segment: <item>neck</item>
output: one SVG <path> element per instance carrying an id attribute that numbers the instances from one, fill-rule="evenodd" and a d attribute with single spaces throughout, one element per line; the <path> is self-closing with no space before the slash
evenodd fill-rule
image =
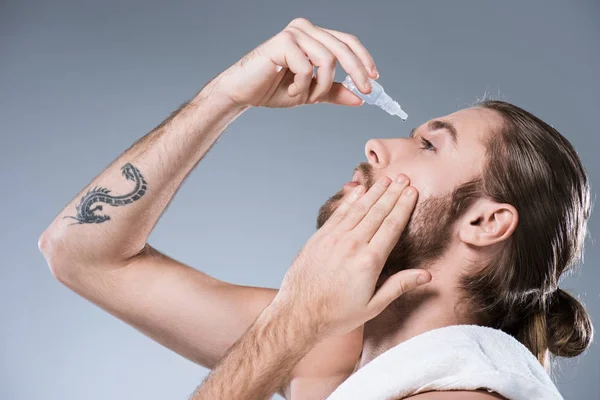
<path id="1" fill-rule="evenodd" d="M 428 269 L 432 275 L 432 281 L 403 295 L 394 302 L 375 318 L 365 323 L 363 334 L 363 351 L 355 369 L 359 369 L 387 350 L 413 337 L 433 329 L 460 324 L 478 324 L 477 320 L 461 309 L 458 299 L 456 287 L 450 268 L 433 267 Z"/>

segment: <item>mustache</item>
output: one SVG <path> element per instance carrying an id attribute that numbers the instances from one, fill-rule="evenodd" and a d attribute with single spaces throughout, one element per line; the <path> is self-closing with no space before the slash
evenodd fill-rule
<path id="1" fill-rule="evenodd" d="M 373 169 L 372 165 L 367 162 L 361 162 L 354 170 L 355 174 L 357 171 L 361 178 L 359 181 L 367 190 L 373 185 Z"/>

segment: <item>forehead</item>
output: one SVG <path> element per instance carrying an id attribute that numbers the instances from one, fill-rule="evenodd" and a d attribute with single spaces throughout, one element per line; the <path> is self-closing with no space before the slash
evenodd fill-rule
<path id="1" fill-rule="evenodd" d="M 453 124 L 458 134 L 457 134 L 459 149 L 464 145 L 471 146 L 477 143 L 481 143 L 484 138 L 489 134 L 498 130 L 496 129 L 502 125 L 502 118 L 496 111 L 480 107 L 473 107 L 460 110 L 448 115 L 438 118 L 439 119 Z"/>

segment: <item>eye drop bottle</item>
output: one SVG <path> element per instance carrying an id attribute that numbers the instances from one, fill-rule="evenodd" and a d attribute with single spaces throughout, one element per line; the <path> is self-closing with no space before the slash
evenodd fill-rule
<path id="1" fill-rule="evenodd" d="M 365 94 L 359 91 L 350 76 L 348 74 L 342 83 L 342 85 L 364 100 L 368 104 L 379 106 L 382 109 L 392 115 L 397 115 L 403 120 L 407 120 L 407 114 L 401 109 L 400 105 L 384 92 L 384 90 L 380 84 L 376 80 L 369 79 L 372 87 L 371 93 Z"/>

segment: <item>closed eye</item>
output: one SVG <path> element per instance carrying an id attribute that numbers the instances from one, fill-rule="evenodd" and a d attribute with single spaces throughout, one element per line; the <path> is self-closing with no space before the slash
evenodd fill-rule
<path id="1" fill-rule="evenodd" d="M 426 150 L 432 151 L 436 151 L 436 149 L 431 142 L 427 140 L 422 137 L 420 137 L 421 145 L 421 149 Z"/>
<path id="2" fill-rule="evenodd" d="M 422 136 L 419 137 L 421 144 L 420 150 L 421 149 L 423 150 L 434 151 L 435 153 L 436 149 L 434 145 L 428 140 L 423 138 Z M 417 129 L 418 128 L 413 128 L 410 132 L 408 136 L 411 139 L 415 137 L 415 133 Z"/>

